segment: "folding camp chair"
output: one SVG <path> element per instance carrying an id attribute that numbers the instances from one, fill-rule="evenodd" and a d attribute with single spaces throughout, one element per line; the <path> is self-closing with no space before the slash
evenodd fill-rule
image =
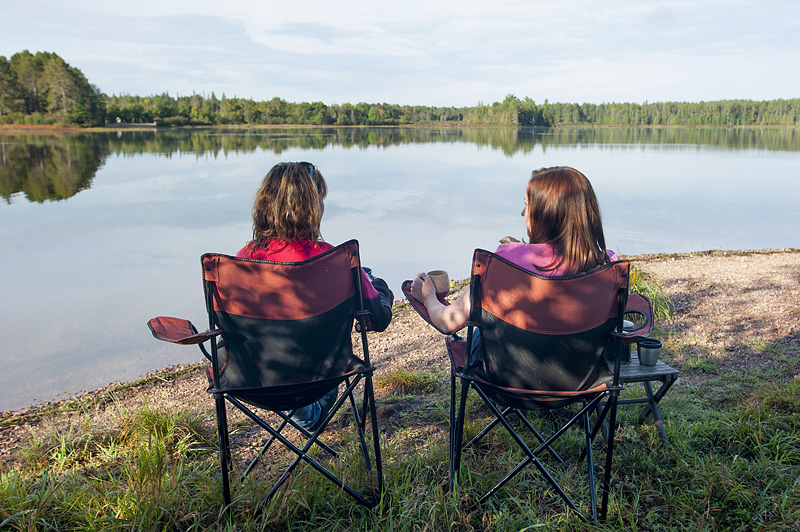
<path id="1" fill-rule="evenodd" d="M 617 396 L 622 388 L 618 382 L 622 345 L 633 341 L 652 330 L 652 314 L 648 300 L 632 294 L 634 306 L 627 309 L 629 262 L 618 261 L 575 276 L 551 277 L 536 275 L 486 250 L 476 250 L 473 259 L 471 282 L 471 308 L 466 339 L 453 334 L 446 339 L 451 365 L 450 434 L 450 468 L 451 490 L 458 481 L 463 449 L 473 447 L 498 425 L 502 425 L 523 452 L 524 458 L 505 476 L 481 496 L 473 506 L 481 504 L 528 465 L 533 464 L 568 506 L 587 519 L 540 460 L 547 451 L 556 462 L 563 462 L 553 445 L 571 426 L 579 426 L 583 431 L 584 448 L 578 462 L 586 459 L 592 516 L 598 518 L 592 444 L 604 421 L 608 419 L 605 472 L 602 484 L 601 520 L 606 516 L 614 442 Z M 462 447 L 467 395 L 470 388 L 476 391 L 494 416 L 494 420 L 473 439 Z M 579 402 L 581 408 L 549 437 L 542 436 L 524 414 L 527 410 L 560 409 Z M 623 331 L 623 316 L 627 313 L 638 314 L 640 324 L 631 332 Z M 519 430 L 512 426 L 513 417 L 537 440 L 535 448 L 527 444 Z M 480 336 L 477 360 L 470 361 L 470 353 L 477 326 Z M 615 350 L 613 372 L 609 370 L 606 360 L 607 350 Z M 426 318 L 424 307 L 410 297 L 411 304 Z M 456 380 L 461 382 L 460 400 L 456 411 Z M 592 423 L 590 417 L 599 409 L 598 416 Z M 409 295 L 407 280 L 403 291 Z"/>
<path id="2" fill-rule="evenodd" d="M 289 477 L 299 463 L 305 461 L 360 503 L 371 508 L 376 506 L 383 488 L 383 475 L 372 378 L 374 368 L 370 364 L 366 332 L 370 327 L 370 313 L 363 310 L 360 260 L 357 240 L 352 240 L 303 262 L 285 263 L 237 258 L 219 254 L 205 254 L 201 258 L 209 326 L 208 332 L 199 332 L 188 320 L 160 317 L 150 320 L 149 325 L 156 338 L 180 344 L 197 344 L 210 361 L 208 392 L 214 395 L 216 410 L 224 501 L 227 509 L 231 502 L 229 475 L 231 461 L 226 406 L 226 400 L 269 434 L 261 450 L 241 476 L 247 475 L 274 440 L 280 442 L 296 456 L 259 506 L 259 511 Z M 352 407 L 355 426 L 367 473 L 375 477 L 371 498 L 367 499 L 308 453 L 316 444 L 333 456 L 338 454 L 320 440 L 320 436 L 335 414 L 348 399 Z M 290 418 L 294 410 L 318 400 L 344 382 L 346 386 L 317 428 L 310 433 Z M 354 320 L 361 339 L 363 361 L 354 354 L 351 336 Z M 285 435 L 286 426 L 292 426 L 308 440 L 299 447 Z M 254 407 L 273 412 L 281 419 L 275 424 L 256 413 Z M 363 395 L 359 411 L 354 390 L 363 380 Z M 372 458 L 366 435 L 366 416 L 371 422 Z M 202 344 L 210 338 L 210 354 Z"/>

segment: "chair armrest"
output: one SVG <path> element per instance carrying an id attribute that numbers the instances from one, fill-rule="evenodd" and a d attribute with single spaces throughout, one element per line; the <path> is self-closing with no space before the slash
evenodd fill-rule
<path id="1" fill-rule="evenodd" d="M 654 320 L 651 302 L 645 297 L 639 294 L 629 294 L 626 307 L 624 311 L 625 315 L 635 314 L 643 317 L 643 323 L 636 327 L 625 331 L 621 335 L 614 332 L 614 336 L 621 337 L 624 343 L 631 343 L 647 337 L 651 334 L 654 326 Z"/>
<path id="2" fill-rule="evenodd" d="M 422 319 L 441 333 L 446 335 L 450 335 L 450 332 L 441 329 L 432 323 L 427 310 L 423 303 L 416 299 L 411 294 L 411 290 L 412 280 L 406 280 L 402 285 L 402 291 L 414 310 L 419 314 Z M 446 306 L 451 305 L 448 301 L 440 297 L 439 301 Z"/>
<path id="3" fill-rule="evenodd" d="M 218 330 L 199 332 L 190 321 L 179 318 L 159 316 L 148 321 L 148 325 L 154 337 L 161 340 L 184 345 L 200 344 L 222 332 Z"/>

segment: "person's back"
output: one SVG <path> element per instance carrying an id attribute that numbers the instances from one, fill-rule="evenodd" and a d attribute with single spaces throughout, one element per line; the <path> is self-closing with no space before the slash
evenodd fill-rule
<path id="1" fill-rule="evenodd" d="M 296 163 L 278 163 L 268 172 L 255 196 L 253 211 L 253 239 L 239 250 L 236 257 L 281 262 L 302 262 L 331 249 L 332 245 L 322 240 L 320 227 L 324 209 L 324 200 L 327 194 L 327 185 L 320 171 L 309 162 Z M 392 318 L 391 308 L 394 296 L 384 280 L 371 276 L 371 270 L 362 270 L 362 298 L 365 310 L 369 312 L 369 329 L 380 332 L 387 328 Z M 312 429 L 324 415 L 336 397 L 336 389 L 318 401 L 297 410 L 293 418 L 305 428 Z"/>

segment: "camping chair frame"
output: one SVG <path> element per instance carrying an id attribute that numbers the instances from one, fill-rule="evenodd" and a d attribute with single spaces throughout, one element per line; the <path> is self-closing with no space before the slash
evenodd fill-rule
<path id="1" fill-rule="evenodd" d="M 571 426 L 578 426 L 583 430 L 584 448 L 578 461 L 586 459 L 587 465 L 592 517 L 596 520 L 606 518 L 610 486 L 616 421 L 617 400 L 622 387 L 619 380 L 620 362 L 623 343 L 634 342 L 637 334 L 623 331 L 623 322 L 628 296 L 628 282 L 629 262 L 618 261 L 574 277 L 542 277 L 521 268 L 485 250 L 476 250 L 473 260 L 473 274 L 471 278 L 471 309 L 467 327 L 466 341 L 454 334 L 447 338 L 446 343 L 451 362 L 450 424 L 450 490 L 458 484 L 463 449 L 473 446 L 497 426 L 503 426 L 524 455 L 524 459 L 480 497 L 471 507 L 477 507 L 513 478 L 528 465 L 533 464 L 563 501 L 583 519 L 587 519 L 546 468 L 540 457 L 547 452 L 558 462 L 565 463 L 552 446 Z M 602 355 L 598 360 L 606 377 L 604 382 L 582 390 L 545 390 L 523 389 L 493 382 L 478 370 L 480 359 L 471 365 L 469 361 L 475 327 L 482 327 L 483 284 L 489 268 L 493 264 L 504 264 L 502 272 L 494 272 L 495 279 L 510 267 L 534 278 L 536 283 L 569 282 L 571 278 L 584 283 L 591 282 L 591 276 L 604 275 L 608 278 L 615 278 L 613 290 L 614 307 L 597 310 L 613 322 L 613 329 L 608 331 L 607 338 L 614 338 L 613 342 L 607 342 L 615 351 L 613 371 L 609 372 Z M 522 412 L 529 410 L 562 408 L 573 403 L 582 403 L 581 408 L 548 439 L 540 434 Z M 467 444 L 462 446 L 467 396 L 469 389 L 475 390 L 494 416 L 492 422 Z M 592 443 L 606 420 L 608 428 L 604 475 L 601 483 L 602 501 L 598 512 Z M 531 433 L 539 444 L 535 448 L 530 447 L 508 420 L 513 415 L 521 421 L 523 429 Z M 457 380 L 462 381 L 457 405 Z M 644 323 L 637 330 L 652 328 L 652 324 Z M 590 417 L 595 411 L 599 412 L 593 423 Z"/>
<path id="2" fill-rule="evenodd" d="M 230 404 L 267 432 L 268 436 L 257 455 L 244 469 L 241 479 L 250 473 L 260 458 L 276 440 L 296 456 L 257 507 L 258 514 L 301 462 L 305 462 L 361 504 L 369 508 L 377 507 L 383 492 L 383 473 L 373 385 L 374 368 L 370 363 L 367 333 L 370 327 L 369 312 L 364 310 L 362 295 L 362 277 L 357 241 L 352 240 L 307 260 L 295 263 L 284 263 L 237 258 L 219 254 L 206 254 L 201 257 L 206 304 L 209 320 L 208 331 L 200 332 L 187 320 L 165 317 L 153 318 L 148 324 L 155 338 L 181 344 L 197 344 L 204 355 L 211 363 L 207 371 L 210 385 L 207 391 L 213 395 L 216 413 L 223 498 L 226 510 L 231 504 L 230 474 L 232 465 L 226 403 Z M 222 263 L 235 268 L 240 265 L 247 270 L 293 269 L 319 260 L 334 261 L 337 254 L 344 256 L 335 266 L 343 261 L 348 264 L 353 286 L 355 307 L 349 318 L 349 331 L 355 321 L 362 347 L 363 361 L 352 355 L 344 371 L 319 380 L 255 387 L 233 387 L 224 385 L 221 377 L 224 365 L 220 358 L 220 348 L 216 337 L 227 333 L 225 319 L 220 319 L 217 264 Z M 361 453 L 367 473 L 376 477 L 377 486 L 368 500 L 308 453 L 315 444 L 333 457 L 339 454 L 321 441 L 320 436 L 334 416 L 348 399 L 351 405 Z M 343 383 L 345 388 L 312 434 L 290 418 L 298 406 L 297 395 L 318 398 Z M 307 440 L 299 447 L 282 433 L 287 426 L 292 426 Z M 276 427 L 254 411 L 253 406 L 270 411 L 279 416 L 280 421 Z M 366 442 L 366 419 L 370 417 L 372 446 Z M 363 384 L 363 395 L 359 409 L 355 392 L 359 384 Z M 210 351 L 202 343 L 210 339 Z"/>

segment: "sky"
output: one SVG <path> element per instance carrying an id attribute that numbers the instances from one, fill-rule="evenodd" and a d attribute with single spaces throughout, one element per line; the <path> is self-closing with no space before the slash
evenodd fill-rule
<path id="1" fill-rule="evenodd" d="M 800 97 L 800 1 L 796 0 L 479 0 L 400 0 L 393 2 L 338 0 L 115 1 L 111 0 L 0 0 L 0 54 L 9 58 L 21 50 L 54 52 L 80 71 L 103 92 L 110 95 L 199 94 L 267 100 L 278 97 L 290 102 L 373 103 L 464 107 L 501 101 L 509 94 L 542 102 L 582 103 L 668 101 L 692 102 L 737 99 L 763 100 Z"/>

